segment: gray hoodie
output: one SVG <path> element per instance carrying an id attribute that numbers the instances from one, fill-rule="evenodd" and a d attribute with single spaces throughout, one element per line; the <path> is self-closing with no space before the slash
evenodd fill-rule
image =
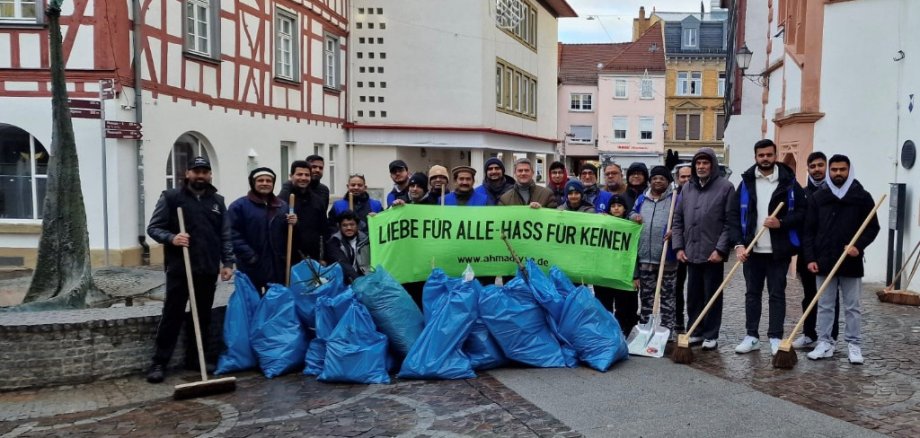
<path id="1" fill-rule="evenodd" d="M 713 250 L 717 250 L 725 259 L 731 247 L 729 221 L 730 200 L 736 190 L 728 180 L 721 175 L 716 155 L 711 148 L 700 148 L 694 156 L 692 164 L 693 173 L 689 182 L 684 185 L 674 218 L 672 237 L 674 250 L 684 250 L 690 263 L 706 263 Z M 695 164 L 700 157 L 708 157 L 712 164 L 712 174 L 704 185 L 697 176 Z"/>

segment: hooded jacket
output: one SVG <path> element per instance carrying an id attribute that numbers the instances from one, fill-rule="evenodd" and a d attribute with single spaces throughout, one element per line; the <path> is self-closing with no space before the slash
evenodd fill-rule
<path id="1" fill-rule="evenodd" d="M 285 217 L 288 212 L 288 204 L 274 195 L 265 200 L 252 192 L 232 203 L 228 209 L 231 223 L 233 249 L 237 259 L 237 268 L 248 276 L 257 290 L 266 286 L 268 282 L 285 284 L 285 260 L 287 223 Z"/>
<path id="2" fill-rule="evenodd" d="M 731 206 L 731 199 L 735 193 L 734 186 L 721 174 L 716 156 L 712 148 L 701 148 L 694 157 L 692 176 L 683 188 L 674 217 L 674 222 L 672 227 L 673 247 L 675 251 L 684 250 L 689 262 L 697 264 L 706 263 L 713 251 L 718 251 L 724 259 L 727 255 L 733 243 L 730 234 L 729 214 Z M 695 163 L 701 155 L 708 157 L 712 164 L 712 171 L 709 180 L 703 184 L 697 174 Z"/>
<path id="3" fill-rule="evenodd" d="M 837 198 L 826 185 L 809 197 L 802 240 L 802 254 L 806 263 L 817 262 L 819 271 L 818 275 L 827 276 L 850 241 L 875 204 L 871 196 L 858 181 L 854 180 L 849 189 L 842 199 Z M 877 214 L 869 223 L 855 245 L 861 254 L 856 257 L 846 257 L 835 275 L 843 277 L 863 277 L 864 273 L 863 259 L 865 250 L 875 239 L 880 231 Z"/>
<path id="4" fill-rule="evenodd" d="M 645 163 L 635 162 L 628 167 L 626 174 L 626 179 L 627 191 L 634 200 L 640 195 L 644 193 L 648 188 L 650 177 L 649 170 Z M 635 188 L 629 184 L 629 175 L 635 172 L 638 172 L 644 175 L 645 182 L 640 186 Z"/>
<path id="5" fill-rule="evenodd" d="M 507 175 L 504 175 L 502 182 L 495 187 L 491 186 L 488 181 L 484 181 L 482 185 L 476 187 L 474 191 L 486 195 L 487 203 L 486 205 L 491 206 L 498 205 L 498 202 L 502 195 L 503 195 L 514 187 L 515 183 L 514 179 Z"/>
<path id="6" fill-rule="evenodd" d="M 344 247 L 351 244 L 342 236 L 341 232 L 334 233 L 327 243 L 328 250 L 326 260 L 330 263 L 339 263 L 342 268 L 344 276 L 346 280 L 346 284 L 350 284 L 357 278 L 366 274 L 370 268 L 370 249 L 368 237 L 367 235 L 359 231 L 357 236 L 355 236 L 357 249 L 353 258 L 348 258 L 348 250 Z"/>
<path id="7" fill-rule="evenodd" d="M 790 230 L 794 230 L 798 233 L 804 223 L 807 201 L 805 193 L 796 180 L 792 169 L 781 163 L 776 163 L 774 171 L 778 173 L 777 186 L 770 198 L 768 212 L 763 213 L 763 217 L 767 217 L 780 202 L 786 203 L 777 215 L 781 225 L 778 229 L 769 229 L 773 260 L 787 261 L 798 252 L 798 248 L 793 246 L 790 239 Z M 756 179 L 757 164 L 742 173 L 742 181 L 748 193 L 749 201 L 746 209 L 748 217 L 741 217 L 741 183 L 732 198 L 729 222 L 731 226 L 731 239 L 737 245 L 748 246 L 763 224 L 758 222 L 757 200 Z M 789 192 L 791 188 L 794 206 L 790 213 L 789 209 Z M 746 222 L 746 233 L 742 232 L 741 220 Z"/>
<path id="8" fill-rule="evenodd" d="M 641 263 L 658 265 L 661 261 L 661 253 L 663 248 L 665 232 L 667 228 L 673 191 L 667 188 L 657 200 L 651 198 L 651 188 L 644 193 L 644 199 L 638 209 L 629 213 L 629 219 L 634 221 L 637 215 L 642 215 L 642 227 L 640 233 L 637 255 L 637 262 Z M 673 251 L 669 251 L 668 261 L 675 262 Z"/>

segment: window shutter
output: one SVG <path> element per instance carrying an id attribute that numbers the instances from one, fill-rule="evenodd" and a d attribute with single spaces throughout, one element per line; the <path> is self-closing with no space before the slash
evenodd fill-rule
<path id="1" fill-rule="evenodd" d="M 717 125 L 716 140 L 720 140 L 724 138 L 725 120 L 725 115 L 721 114 L 717 115 Z"/>
<path id="2" fill-rule="evenodd" d="M 696 114 L 697 115 L 689 115 L 689 140 L 700 140 L 700 115 Z"/>
<path id="3" fill-rule="evenodd" d="M 683 140 L 687 139 L 686 133 L 687 121 L 687 115 L 682 114 L 678 114 L 676 117 L 675 127 L 676 131 L 676 135 L 675 140 Z"/>

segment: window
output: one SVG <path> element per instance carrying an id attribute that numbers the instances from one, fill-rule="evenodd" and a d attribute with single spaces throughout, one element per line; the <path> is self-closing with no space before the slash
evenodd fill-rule
<path id="1" fill-rule="evenodd" d="M 339 59 L 340 55 L 338 38 L 332 35 L 326 34 L 324 44 L 324 86 L 333 89 L 340 89 Z"/>
<path id="2" fill-rule="evenodd" d="M 650 142 L 654 140 L 653 135 L 654 117 L 640 117 L 639 120 L 640 142 Z"/>
<path id="3" fill-rule="evenodd" d="M 49 154 L 40 142 L 27 132 L 15 126 L 0 123 L 0 219 L 41 219 L 47 183 L 47 170 Z M 5 5 L 0 2 L 0 9 Z"/>
<path id="4" fill-rule="evenodd" d="M 572 93 L 571 95 L 570 110 L 575 111 L 593 111 L 592 98 L 592 94 L 588 93 Z"/>
<path id="5" fill-rule="evenodd" d="M 690 95 L 697 96 L 701 96 L 702 86 L 702 72 L 696 71 L 691 72 L 690 79 Z"/>
<path id="6" fill-rule="evenodd" d="M 536 50 L 537 20 L 537 15 L 536 8 L 525 1 L 518 3 L 512 3 L 511 7 L 520 8 L 516 13 L 520 13 L 521 19 L 514 28 L 502 28 L 503 31 L 530 48 Z M 496 2 L 497 14 L 502 14 L 506 12 L 498 9 L 503 6 L 498 2 Z"/>
<path id="7" fill-rule="evenodd" d="M 686 47 L 694 48 L 698 46 L 697 39 L 699 30 L 695 28 L 684 28 L 683 31 L 683 46 Z"/>
<path id="8" fill-rule="evenodd" d="M 697 96 L 701 95 L 702 83 L 702 73 L 698 71 L 687 72 L 683 71 L 678 72 L 676 94 L 680 96 Z"/>
<path id="9" fill-rule="evenodd" d="M 175 141 L 167 161 L 166 174 L 166 188 L 170 189 L 181 186 L 185 181 L 185 174 L 187 170 L 187 164 L 193 157 L 202 156 L 210 160 L 209 154 L 200 140 L 191 134 L 185 133 Z"/>
<path id="10" fill-rule="evenodd" d="M 296 147 L 296 143 L 289 141 L 282 141 L 280 146 L 281 172 L 289 172 L 290 168 L 290 156 L 292 151 L 295 151 Z"/>
<path id="11" fill-rule="evenodd" d="M 675 140 L 700 140 L 700 126 L 701 116 L 698 114 L 677 114 L 675 118 Z"/>
<path id="12" fill-rule="evenodd" d="M 297 20 L 292 14 L 285 12 L 278 11 L 276 17 L 276 28 L 275 49 L 276 53 L 275 68 L 276 76 L 283 79 L 294 80 L 298 74 L 299 56 L 297 41 L 298 33 L 296 32 L 297 26 Z"/>
<path id="13" fill-rule="evenodd" d="M 584 143 L 586 144 L 593 143 L 593 127 L 588 125 L 572 125 L 570 128 L 570 134 L 571 136 L 569 142 L 572 143 Z"/>
<path id="14" fill-rule="evenodd" d="M 495 87 L 496 98 L 495 103 L 497 107 L 502 107 L 503 73 L 503 66 L 497 63 L 496 68 L 496 78 Z"/>
<path id="15" fill-rule="evenodd" d="M 43 23 L 43 19 L 44 1 L 40 0 L 0 0 L 0 22 L 11 22 L 34 23 L 39 24 Z"/>
<path id="16" fill-rule="evenodd" d="M 628 119 L 625 117 L 613 117 L 613 136 L 614 140 L 626 140 L 628 132 Z"/>
<path id="17" fill-rule="evenodd" d="M 718 88 L 717 92 L 719 97 L 723 97 L 725 93 L 725 84 L 726 76 L 725 72 L 719 72 L 718 83 Z"/>
<path id="18" fill-rule="evenodd" d="M 521 110 L 520 104 L 524 93 L 522 93 L 523 86 L 522 81 L 522 76 L 520 72 L 515 72 L 514 78 L 514 82 L 512 86 L 512 90 L 515 94 L 512 100 L 513 106 L 513 110 L 516 112 L 520 112 Z"/>
<path id="19" fill-rule="evenodd" d="M 314 155 L 323 156 L 324 152 L 324 144 L 322 143 L 314 143 L 313 154 Z"/>
<path id="20" fill-rule="evenodd" d="M 329 152 L 326 163 L 325 168 L 325 174 L 328 175 L 328 186 L 331 193 L 336 193 L 336 164 L 338 152 L 338 145 L 330 144 L 329 147 Z"/>
<path id="21" fill-rule="evenodd" d="M 681 71 L 677 73 L 677 78 L 675 94 L 679 96 L 684 96 L 689 94 L 689 73 L 687 72 Z"/>
<path id="22" fill-rule="evenodd" d="M 509 64 L 498 58 L 496 66 L 496 108 L 501 111 L 524 116 L 534 119 L 536 112 L 536 80 L 528 73 Z"/>
<path id="23" fill-rule="evenodd" d="M 614 98 L 620 99 L 624 99 L 628 97 L 628 84 L 626 79 L 615 79 L 615 85 Z"/>
<path id="24" fill-rule="evenodd" d="M 640 99 L 653 99 L 653 83 L 651 79 L 643 78 L 640 84 Z"/>
<path id="25" fill-rule="evenodd" d="M 217 58 L 219 54 L 219 44 L 218 32 L 219 26 L 215 25 L 220 8 L 217 0 L 186 0 L 185 17 L 185 50 L 191 53 L 208 57 Z"/>
<path id="26" fill-rule="evenodd" d="M 716 140 L 721 140 L 724 138 L 725 118 L 725 114 L 717 114 L 716 119 Z"/>

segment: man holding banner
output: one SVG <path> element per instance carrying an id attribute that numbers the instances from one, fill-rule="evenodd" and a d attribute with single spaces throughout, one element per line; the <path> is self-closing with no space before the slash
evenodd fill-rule
<path id="1" fill-rule="evenodd" d="M 514 206 L 526 205 L 536 209 L 543 207 L 555 209 L 559 204 L 552 191 L 544 187 L 536 185 L 533 179 L 533 169 L 531 161 L 525 158 L 515 160 L 514 169 L 516 183 L 513 188 L 500 197 L 497 205 Z"/>

